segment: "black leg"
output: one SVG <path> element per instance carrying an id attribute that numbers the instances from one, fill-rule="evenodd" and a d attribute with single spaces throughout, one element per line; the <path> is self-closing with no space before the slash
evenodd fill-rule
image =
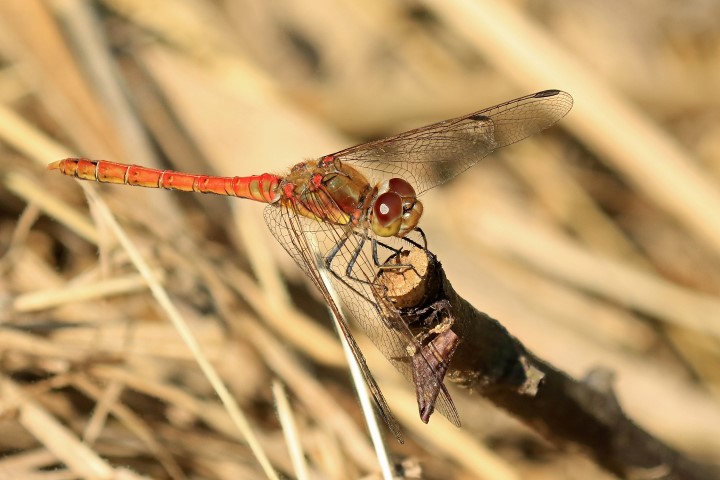
<path id="1" fill-rule="evenodd" d="M 361 238 L 357 246 L 355 246 L 347 266 L 343 275 L 334 269 L 332 263 L 340 251 L 351 237 L 347 236 L 336 244 L 328 254 L 324 261 L 325 267 L 335 279 L 360 296 L 370 303 L 374 304 L 373 300 L 369 298 L 367 294 L 362 292 L 348 281 L 348 278 L 356 282 L 369 285 L 376 287 L 372 282 L 359 278 L 354 275 L 352 271 L 356 264 L 357 260 L 361 253 L 366 239 L 356 231 L 352 233 Z"/>
<path id="2" fill-rule="evenodd" d="M 372 255 L 376 267 L 382 270 L 401 269 L 412 269 L 419 277 L 419 274 L 412 264 L 389 263 L 389 260 L 393 257 L 401 253 L 403 249 L 396 249 L 374 238 L 372 240 Z M 393 252 L 385 262 L 380 262 L 378 255 L 377 247 L 379 245 Z M 422 248 L 414 242 L 407 239 L 403 239 L 420 248 Z"/>

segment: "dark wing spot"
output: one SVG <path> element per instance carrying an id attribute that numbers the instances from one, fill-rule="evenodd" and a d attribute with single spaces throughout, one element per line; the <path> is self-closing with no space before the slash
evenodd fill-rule
<path id="1" fill-rule="evenodd" d="M 537 98 L 549 97 L 557 95 L 562 91 L 555 89 L 550 89 L 552 90 L 547 90 L 536 93 L 536 94 L 532 97 Z"/>
<path id="2" fill-rule="evenodd" d="M 486 121 L 490 120 L 490 117 L 480 114 L 477 114 L 466 117 L 470 120 L 481 121 Z"/>

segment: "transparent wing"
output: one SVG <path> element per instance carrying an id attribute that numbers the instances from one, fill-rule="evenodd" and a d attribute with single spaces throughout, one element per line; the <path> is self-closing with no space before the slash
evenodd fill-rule
<path id="1" fill-rule="evenodd" d="M 377 268 L 372 259 L 371 244 L 362 231 L 312 220 L 299 215 L 288 205 L 271 205 L 265 208 L 265 219 L 274 235 L 320 290 L 340 321 L 343 333 L 354 347 L 353 351 L 382 416 L 395 435 L 400 439 L 400 430 L 367 366 L 363 356 L 353 339 L 342 311 L 334 303 L 318 272 L 318 265 L 324 266 L 331 258 L 329 277 L 333 289 L 338 293 L 342 309 L 350 314 L 380 351 L 411 384 L 413 383 L 411 358 L 408 352 L 419 351 L 420 347 L 401 317 L 397 314 L 381 291 L 374 285 Z M 445 389 L 441 390 L 435 408 L 456 425 L 460 424 L 457 412 Z"/>
<path id="2" fill-rule="evenodd" d="M 264 211 L 265 220 L 274 236 L 319 289 L 337 319 L 341 330 L 360 369 L 366 383 L 378 408 L 380 414 L 386 424 L 400 442 L 404 441 L 400 427 L 393 415 L 378 385 L 370 372 L 365 359 L 351 333 L 345 318 L 340 309 L 335 303 L 320 275 L 317 268 L 317 253 L 319 249 L 316 236 L 326 224 L 310 220 L 300 216 L 286 205 L 268 205 Z"/>
<path id="3" fill-rule="evenodd" d="M 355 146 L 335 153 L 334 157 L 359 167 L 373 184 L 392 176 L 404 178 L 412 183 L 418 194 L 448 180 L 472 166 L 496 149 L 512 144 L 548 128 L 569 112 L 573 103 L 572 96 L 560 90 L 547 90 L 516 99 L 463 116 L 416 129 L 387 138 Z"/>

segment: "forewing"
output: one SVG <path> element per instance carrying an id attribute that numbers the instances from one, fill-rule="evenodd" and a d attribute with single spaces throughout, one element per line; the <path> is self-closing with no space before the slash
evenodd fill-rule
<path id="1" fill-rule="evenodd" d="M 512 144 L 548 128 L 569 112 L 573 103 L 572 97 L 567 93 L 557 90 L 548 90 L 513 100 L 463 116 L 416 129 L 387 138 L 355 146 L 335 153 L 334 157 L 358 167 L 375 183 L 390 177 L 401 177 L 411 182 L 418 194 L 446 181 L 472 166 L 494 150 Z"/>

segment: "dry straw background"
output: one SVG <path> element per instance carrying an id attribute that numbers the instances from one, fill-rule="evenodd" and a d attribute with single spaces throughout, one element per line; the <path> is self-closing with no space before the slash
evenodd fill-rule
<path id="1" fill-rule="evenodd" d="M 674 447 L 701 461 L 720 462 L 720 41 L 720 3 L 712 1 L 432 0 L 314 0 L 175 0 L 1 1 L 0 7 L 0 478 L 49 480 L 83 478 L 262 479 L 260 447 L 274 471 L 293 477 L 309 471 L 309 478 L 378 478 L 380 471 L 323 302 L 262 223 L 262 205 L 237 200 L 77 182 L 43 169 L 50 162 L 70 155 L 230 176 L 282 171 L 300 160 L 548 88 L 564 89 L 574 95 L 575 107 L 557 128 L 499 152 L 454 181 L 427 194 L 422 225 L 456 289 L 477 307 L 498 319 L 535 353 L 579 378 L 596 366 L 614 370 L 618 398 L 630 417 Z M 407 467 L 407 478 L 504 479 L 612 479 L 574 448 L 559 450 L 484 400 L 452 390 L 464 425 L 459 431 L 436 415 L 427 426 L 419 422 L 412 392 L 359 333 L 358 339 L 408 439 L 402 447 L 388 436 L 391 458 Z M 250 449 L 172 322 L 182 319 L 244 415 L 259 444 Z M 291 450 L 299 450 L 306 466 L 293 464 Z"/>

